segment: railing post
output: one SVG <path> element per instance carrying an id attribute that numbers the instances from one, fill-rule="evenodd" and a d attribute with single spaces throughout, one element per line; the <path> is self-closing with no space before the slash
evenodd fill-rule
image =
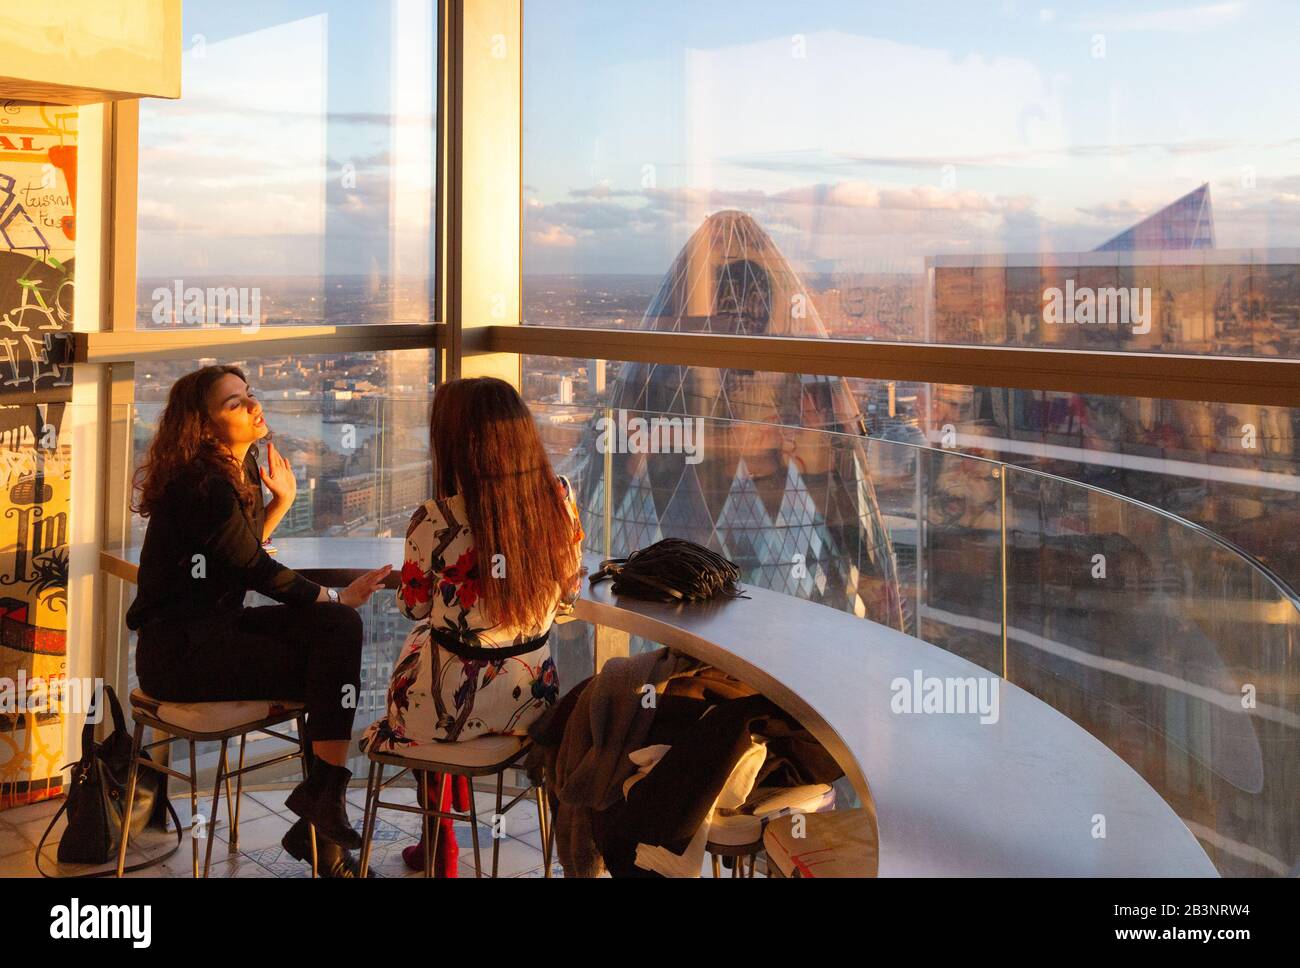
<path id="1" fill-rule="evenodd" d="M 1009 550 L 1007 540 L 1007 486 L 1008 466 L 1003 463 L 993 470 L 994 475 L 1000 482 L 1000 615 L 1002 662 L 1002 679 L 1009 680 L 1008 659 L 1008 612 L 1007 603 Z"/>
<path id="2" fill-rule="evenodd" d="M 602 483 L 603 497 L 603 536 L 604 558 L 612 557 L 612 462 L 613 447 L 607 445 L 603 456 L 603 479 Z M 606 428 L 613 428 L 614 424 L 613 408 L 606 407 L 604 413 Z M 610 438 L 606 436 L 607 443 Z"/>

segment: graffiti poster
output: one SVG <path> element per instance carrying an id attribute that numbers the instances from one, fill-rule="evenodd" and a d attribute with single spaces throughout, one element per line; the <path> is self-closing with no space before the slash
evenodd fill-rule
<path id="1" fill-rule="evenodd" d="M 0 808 L 39 800 L 61 793 L 61 767 L 71 758 L 63 743 L 63 698 L 67 679 L 67 606 L 70 451 L 60 435 L 71 390 L 70 344 L 74 283 L 76 173 L 76 108 L 3 102 L 0 106 Z"/>

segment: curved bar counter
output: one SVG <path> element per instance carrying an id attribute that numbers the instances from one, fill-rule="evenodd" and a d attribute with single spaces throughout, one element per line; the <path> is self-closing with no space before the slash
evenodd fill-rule
<path id="1" fill-rule="evenodd" d="M 1046 703 L 968 661 L 921 640 L 831 608 L 747 585 L 748 599 L 679 606 L 615 597 L 608 581 L 592 586 L 586 580 L 574 618 L 642 637 L 700 658 L 760 690 L 810 730 L 840 765 L 865 805 L 874 805 L 878 828 L 878 876 L 1218 876 L 1214 865 L 1179 816 L 1134 770 L 1100 741 Z M 287 539 L 279 543 L 281 560 L 330 584 L 340 584 L 349 572 L 402 558 L 403 542 L 396 539 Z M 918 675 L 924 679 L 994 681 L 998 695 L 996 719 L 973 712 L 892 712 L 896 680 L 912 684 Z M 104 554 L 104 570 L 134 581 L 134 563 Z M 600 556 L 588 553 L 583 560 L 593 575 L 599 569 Z"/>
<path id="2" fill-rule="evenodd" d="M 1217 871 L 1194 836 L 1166 802 L 1115 753 L 1063 714 L 1018 687 L 998 678 L 998 720 L 983 724 L 978 714 L 892 713 L 893 683 L 897 678 L 991 678 L 986 670 L 924 641 L 828 607 L 746 585 L 750 599 L 677 606 L 616 597 L 606 582 L 585 587 L 575 615 L 593 624 L 618 628 L 701 658 L 760 690 L 808 728 L 838 761 L 865 804 L 874 803 L 878 826 L 879 876 L 1217 876 Z M 584 562 L 594 575 L 600 556 L 588 555 Z"/>

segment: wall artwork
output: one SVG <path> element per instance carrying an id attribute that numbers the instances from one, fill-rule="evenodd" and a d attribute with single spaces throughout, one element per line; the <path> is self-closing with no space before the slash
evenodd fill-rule
<path id="1" fill-rule="evenodd" d="M 77 108 L 0 101 L 0 809 L 56 796 L 62 791 L 62 766 L 73 757 L 63 746 L 65 702 L 60 700 L 67 683 L 67 609 L 70 448 L 60 436 L 71 391 L 70 341 L 74 285 Z"/>

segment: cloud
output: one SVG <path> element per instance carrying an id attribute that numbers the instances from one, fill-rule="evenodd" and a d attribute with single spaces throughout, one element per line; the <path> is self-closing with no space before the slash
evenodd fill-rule
<path id="1" fill-rule="evenodd" d="M 947 165 L 977 167 L 993 167 L 1031 163 L 1038 164 L 1061 158 L 1122 158 L 1149 152 L 1158 152 L 1177 157 L 1219 152 L 1243 146 L 1243 142 L 1220 139 L 1199 139 L 1190 141 L 1063 145 L 1058 147 L 1039 147 L 977 155 L 956 155 L 952 154 L 917 156 L 843 155 L 840 161 L 841 166 L 861 166 L 918 169 L 937 169 Z M 800 171 L 799 163 L 758 159 L 728 159 L 735 165 L 763 170 Z"/>
<path id="2" fill-rule="evenodd" d="M 1090 218 L 1105 222 L 1121 221 L 1134 222 L 1153 212 L 1155 208 L 1140 206 L 1129 200 L 1124 200 L 1083 207 L 1078 207 L 1077 211 Z"/>
<path id="3" fill-rule="evenodd" d="M 1217 29 L 1239 20 L 1246 10 L 1248 4 L 1243 0 L 1206 5 L 1188 8 L 1174 8 L 1142 12 L 1128 12 L 1076 20 L 1070 25 L 1073 29 L 1091 31 L 1148 31 L 1197 32 Z"/>
<path id="4" fill-rule="evenodd" d="M 966 238 L 983 242 L 1014 237 L 1019 244 L 1037 247 L 1044 230 L 1029 195 L 1006 196 L 967 190 L 947 191 L 931 186 L 896 186 L 857 179 L 810 184 L 783 190 L 723 190 L 683 187 L 634 190 L 598 187 L 573 189 L 563 201 L 547 204 L 532 196 L 525 205 L 526 271 L 662 271 L 706 216 L 725 210 L 740 210 L 754 217 L 793 263 L 804 265 L 837 263 L 863 255 L 871 265 L 896 265 L 908 258 L 903 253 L 955 251 L 946 240 Z"/>
<path id="5" fill-rule="evenodd" d="M 542 230 L 532 230 L 527 233 L 527 240 L 530 245 L 548 248 L 574 248 L 577 244 L 577 238 L 557 225 L 551 225 Z"/>

